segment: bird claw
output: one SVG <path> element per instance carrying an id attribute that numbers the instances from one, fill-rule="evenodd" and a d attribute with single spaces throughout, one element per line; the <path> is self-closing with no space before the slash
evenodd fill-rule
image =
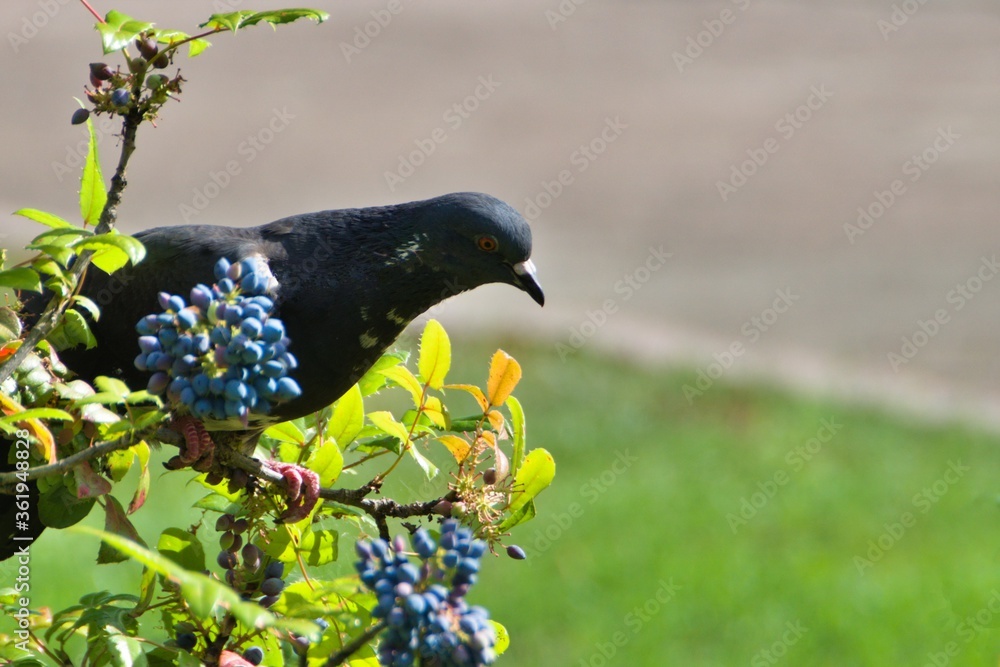
<path id="1" fill-rule="evenodd" d="M 200 472 L 206 472 L 213 467 L 215 444 L 210 435 L 201 422 L 190 415 L 178 417 L 173 420 L 172 427 L 180 433 L 184 440 L 184 445 L 179 455 L 172 458 L 168 463 L 168 467 L 172 469 L 178 469 L 189 466 Z"/>
<path id="2" fill-rule="evenodd" d="M 289 463 L 269 461 L 265 465 L 283 476 L 287 484 L 288 504 L 286 510 L 276 519 L 280 523 L 295 523 L 307 517 L 312 511 L 319 500 L 320 488 L 320 482 L 318 474 L 304 467 Z"/>

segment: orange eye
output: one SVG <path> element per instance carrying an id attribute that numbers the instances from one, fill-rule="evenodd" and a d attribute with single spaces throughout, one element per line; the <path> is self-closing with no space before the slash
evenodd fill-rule
<path id="1" fill-rule="evenodd" d="M 499 246 L 498 241 L 493 236 L 486 235 L 478 237 L 477 242 L 479 249 L 488 252 L 493 252 L 497 250 Z"/>

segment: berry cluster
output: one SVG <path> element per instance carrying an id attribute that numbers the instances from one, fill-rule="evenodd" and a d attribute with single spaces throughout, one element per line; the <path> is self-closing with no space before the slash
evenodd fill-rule
<path id="1" fill-rule="evenodd" d="M 484 608 L 468 605 L 464 598 L 477 576 L 486 545 L 483 541 L 473 539 L 471 531 L 450 519 L 443 523 L 440 538 L 437 542 L 422 528 L 412 535 L 412 546 L 422 563 L 416 566 L 404 553 L 405 541 L 397 536 L 391 550 L 385 540 L 359 541 L 355 546 L 360 560 L 355 564 L 362 582 L 377 595 L 378 602 L 372 611 L 372 617 L 385 620 L 388 627 L 383 633 L 378 651 L 379 663 L 386 667 L 402 667 L 417 664 L 427 667 L 460 667 L 488 665 L 495 661 L 495 631 Z"/>
<path id="2" fill-rule="evenodd" d="M 216 521 L 216 529 L 222 532 L 220 543 L 222 549 L 217 557 L 217 563 L 225 572 L 225 578 L 228 584 L 239 591 L 243 591 L 247 600 L 254 597 L 255 593 L 263 596 L 258 599 L 258 603 L 266 608 L 277 602 L 284 587 L 284 564 L 279 561 L 272 561 L 264 568 L 263 573 L 259 574 L 263 559 L 263 553 L 257 546 L 248 542 L 244 545 L 242 536 L 249 528 L 249 521 L 245 518 L 236 519 L 232 514 L 224 514 Z"/>
<path id="3" fill-rule="evenodd" d="M 201 284 L 193 287 L 188 303 L 180 296 L 160 293 L 159 302 L 164 312 L 145 316 L 136 326 L 140 351 L 134 362 L 138 369 L 152 372 L 147 388 L 150 393 L 167 396 L 172 404 L 185 407 L 198 419 L 240 418 L 245 423 L 250 413 L 268 414 L 274 405 L 301 396 L 301 388 L 287 373 L 297 367 L 297 360 L 288 350 L 290 343 L 281 320 L 270 316 L 275 302 L 265 294 L 274 279 L 265 263 L 253 257 L 233 264 L 223 257 L 215 266 L 216 284 L 211 287 Z"/>

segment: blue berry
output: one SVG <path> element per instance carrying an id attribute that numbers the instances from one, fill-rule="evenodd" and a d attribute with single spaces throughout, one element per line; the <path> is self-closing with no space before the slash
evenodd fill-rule
<path id="1" fill-rule="evenodd" d="M 280 561 L 273 561 L 265 568 L 265 578 L 281 578 L 284 573 L 284 564 Z"/>
<path id="2" fill-rule="evenodd" d="M 114 106 L 121 107 L 127 106 L 131 99 L 131 94 L 126 88 L 120 88 L 113 91 L 110 98 L 111 102 Z"/>
<path id="3" fill-rule="evenodd" d="M 263 661 L 264 655 L 262 648 L 255 646 L 251 646 L 243 653 L 243 657 L 245 660 L 253 665 L 258 665 Z"/>

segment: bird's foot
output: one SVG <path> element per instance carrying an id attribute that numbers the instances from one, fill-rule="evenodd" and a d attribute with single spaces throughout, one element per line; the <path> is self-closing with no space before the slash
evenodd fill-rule
<path id="1" fill-rule="evenodd" d="M 320 482 L 318 474 L 306 468 L 295 464 L 273 461 L 266 461 L 265 465 L 283 476 L 287 484 L 288 504 L 286 510 L 276 519 L 281 523 L 295 523 L 306 517 L 311 513 L 319 499 L 320 489 Z"/>
<path id="2" fill-rule="evenodd" d="M 178 469 L 189 466 L 200 472 L 205 472 L 213 468 L 215 444 L 208 432 L 200 421 L 189 415 L 174 418 L 171 424 L 171 428 L 179 432 L 184 438 L 184 444 L 179 455 L 173 457 L 167 462 L 166 466 L 171 469 Z"/>

